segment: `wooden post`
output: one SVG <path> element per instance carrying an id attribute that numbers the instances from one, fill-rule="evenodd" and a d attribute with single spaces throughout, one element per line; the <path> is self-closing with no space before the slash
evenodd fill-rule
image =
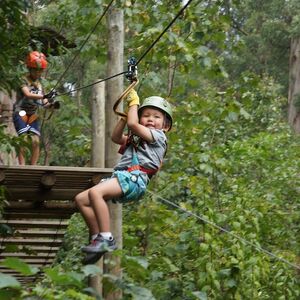
<path id="1" fill-rule="evenodd" d="M 1 91 L 0 92 L 0 124 L 2 124 L 6 125 L 5 132 L 5 133 L 11 135 L 11 136 L 15 136 L 17 135 L 14 127 L 13 120 L 13 103 L 15 102 L 16 94 L 15 92 L 12 92 L 12 95 L 10 96 Z M 0 153 L 0 165 L 18 165 L 17 157 L 15 152 L 13 151 L 10 153 Z"/>
<path id="2" fill-rule="evenodd" d="M 92 157 L 91 166 L 96 167 L 105 168 L 105 82 L 100 83 L 93 86 L 92 109 Z"/>
<path id="3" fill-rule="evenodd" d="M 108 42 L 107 76 L 111 76 L 124 71 L 123 67 L 124 37 L 124 19 L 123 10 L 116 8 L 111 8 L 108 12 L 107 22 Z M 107 81 L 106 90 L 106 155 L 105 157 L 106 167 L 114 167 L 114 166 L 119 158 L 118 151 L 118 147 L 111 140 L 111 135 L 114 127 L 117 121 L 117 117 L 113 112 L 113 105 L 123 90 L 123 76 L 119 76 L 111 80 Z M 111 230 L 117 242 L 118 249 L 122 249 L 122 206 L 119 204 L 114 204 L 109 202 L 110 215 L 111 219 Z M 105 273 L 109 273 L 117 277 L 121 277 L 120 257 L 114 257 L 112 263 L 113 264 L 105 264 L 104 267 Z M 105 300 L 122 299 L 122 293 L 120 292 L 108 293 L 103 286 Z M 106 254 L 105 256 L 112 260 L 112 255 Z"/>
<path id="4" fill-rule="evenodd" d="M 105 166 L 105 104 L 105 82 L 103 82 L 93 86 L 92 107 L 92 148 L 91 167 L 99 167 L 101 168 Z M 101 276 L 97 275 L 89 278 L 89 286 L 95 289 L 99 295 L 102 295 L 102 283 Z M 101 259 L 95 264 L 103 271 L 103 259 Z"/>

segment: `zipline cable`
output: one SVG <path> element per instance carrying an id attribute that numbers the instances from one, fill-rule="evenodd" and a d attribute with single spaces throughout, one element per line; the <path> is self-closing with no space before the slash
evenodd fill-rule
<path id="1" fill-rule="evenodd" d="M 188 6 L 192 1 L 193 0 L 189 0 L 181 9 L 168 25 L 166 27 L 154 41 L 146 50 L 142 55 L 137 61 L 135 66 L 137 66 L 141 61 L 149 52 L 156 44 L 160 39 L 173 24 L 177 19 L 183 12 Z M 113 78 L 127 73 L 127 71 L 123 71 L 123 72 L 116 74 L 101 80 L 95 82 L 91 84 L 74 89 L 65 93 L 59 94 L 56 96 L 60 96 L 68 94 L 72 92 L 80 90 L 85 88 L 90 87 L 99 83 L 102 82 L 106 81 Z"/>
<path id="2" fill-rule="evenodd" d="M 124 74 L 128 72 L 127 71 L 123 71 L 119 73 L 108 77 L 97 81 L 91 84 L 88 84 L 88 85 L 73 89 L 73 90 L 63 93 L 57 95 L 57 96 L 61 96 L 66 95 L 72 92 L 84 89 L 85 88 L 90 87 L 97 84 L 108 80 L 113 78 Z"/>
<path id="3" fill-rule="evenodd" d="M 280 257 L 273 253 L 249 241 L 230 231 L 201 216 L 198 215 L 191 211 L 187 210 L 172 202 L 158 195 L 151 191 L 147 190 L 148 193 L 157 198 L 162 202 L 164 202 L 176 208 L 189 215 L 194 217 L 215 228 L 221 231 L 230 235 L 244 243 L 252 247 L 258 251 L 262 252 L 276 259 L 277 260 L 282 262 L 296 269 L 300 270 L 300 266 L 293 263 L 281 257 Z"/>
<path id="4" fill-rule="evenodd" d="M 95 25 L 94 26 L 87 37 L 82 44 L 76 54 L 68 65 L 67 67 L 61 76 L 60 76 L 52 90 L 56 90 L 55 89 L 63 78 L 69 69 L 70 67 L 74 62 L 77 57 L 80 53 L 83 48 L 91 36 L 95 31 L 97 27 L 102 20 L 108 10 L 112 4 L 114 0 L 111 0 L 107 7 L 104 10 L 102 14 Z"/>

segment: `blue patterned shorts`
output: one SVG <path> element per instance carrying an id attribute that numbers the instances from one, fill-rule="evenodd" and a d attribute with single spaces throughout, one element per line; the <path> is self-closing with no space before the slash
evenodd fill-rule
<path id="1" fill-rule="evenodd" d="M 26 115 L 28 121 L 26 121 L 20 116 L 18 112 L 15 112 L 13 116 L 13 120 L 15 128 L 19 136 L 20 135 L 26 133 L 33 133 L 39 136 L 40 136 L 40 127 L 38 119 L 36 119 L 32 122 L 29 123 L 30 118 L 31 117 Z"/>
<path id="2" fill-rule="evenodd" d="M 147 185 L 141 176 L 141 172 L 138 170 L 129 172 L 125 170 L 123 171 L 115 171 L 112 176 L 117 178 L 123 192 L 123 196 L 118 199 L 114 199 L 118 202 L 124 203 L 126 202 L 138 200 L 143 196 L 146 190 Z"/>

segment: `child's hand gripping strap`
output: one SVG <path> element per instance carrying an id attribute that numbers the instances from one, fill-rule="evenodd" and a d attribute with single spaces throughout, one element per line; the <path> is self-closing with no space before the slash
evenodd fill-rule
<path id="1" fill-rule="evenodd" d="M 117 110 L 119 106 L 123 99 L 127 97 L 131 90 L 132 89 L 138 84 L 138 80 L 136 77 L 132 82 L 127 88 L 119 97 L 115 103 L 113 107 L 115 114 L 119 115 L 119 116 L 127 118 L 127 114 L 123 112 Z"/>

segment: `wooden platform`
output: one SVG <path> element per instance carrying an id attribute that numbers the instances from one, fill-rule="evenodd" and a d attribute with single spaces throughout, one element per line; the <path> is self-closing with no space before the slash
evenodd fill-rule
<path id="1" fill-rule="evenodd" d="M 68 220 L 73 213 L 77 211 L 74 201 L 74 196 L 78 193 L 96 184 L 103 178 L 110 177 L 113 169 L 100 168 L 61 167 L 51 166 L 0 166 L 0 185 L 4 187 L 7 202 L 4 211 L 3 218 L 0 222 L 12 229 L 14 235 L 1 236 L 0 249 L 0 262 L 9 257 L 17 257 L 30 264 L 42 268 L 52 264 L 56 254 L 63 241 L 63 237 L 68 224 Z M 35 280 L 36 276 L 25 277 L 12 270 L 6 268 L 0 265 L 0 272 L 9 274 L 14 276 L 22 282 L 29 282 Z M 9 252 L 12 246 L 14 247 L 14 252 Z"/>

